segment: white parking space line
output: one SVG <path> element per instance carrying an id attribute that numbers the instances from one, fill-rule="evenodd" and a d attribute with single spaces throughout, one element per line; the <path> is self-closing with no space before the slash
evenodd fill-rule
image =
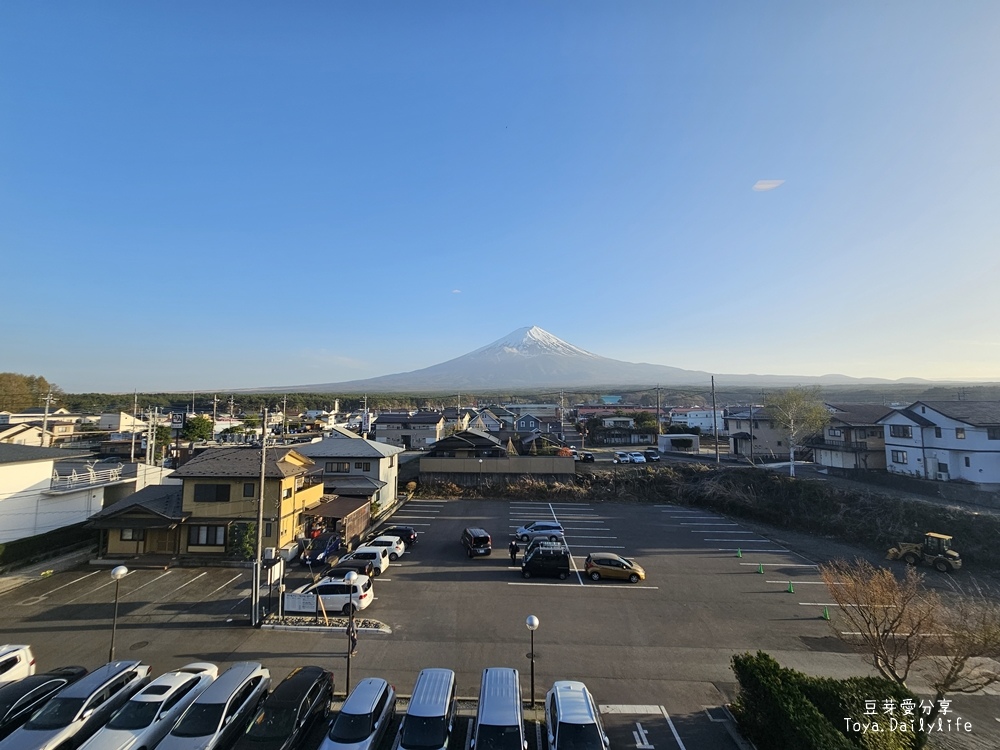
<path id="1" fill-rule="evenodd" d="M 680 737 L 670 717 L 665 708 L 661 706 L 662 715 L 666 720 L 668 724 L 676 742 L 681 750 L 686 750 L 686 747 Z"/>
<path id="2" fill-rule="evenodd" d="M 576 534 L 567 534 L 565 535 L 567 538 L 580 539 L 607 539 L 614 540 L 618 538 L 617 536 L 592 536 Z"/>
<path id="3" fill-rule="evenodd" d="M 208 594 L 206 598 L 209 597 L 225 588 L 234 582 L 240 579 L 244 575 L 241 573 L 230 579 Z"/>
<path id="4" fill-rule="evenodd" d="M 50 590 L 40 596 L 47 596 L 55 592 L 68 587 L 74 584 L 84 580 L 102 571 L 94 571 L 94 572 L 87 574 L 65 584 Z"/>
<path id="5" fill-rule="evenodd" d="M 795 564 L 789 563 L 738 563 L 742 566 L 751 566 L 755 567 L 762 565 L 765 567 L 797 567 L 818 568 L 818 565 Z"/>
<path id="6" fill-rule="evenodd" d="M 612 584 L 602 580 L 598 582 L 587 582 L 582 585 L 587 588 L 603 589 L 612 588 L 618 588 L 623 590 L 650 591 L 654 591 L 659 589 L 659 587 L 653 586 L 639 586 L 632 584 L 625 583 L 619 584 Z M 516 586 L 558 586 L 560 587 L 571 586 L 578 588 L 574 583 L 561 582 L 554 578 L 551 582 L 507 582 L 507 585 Z"/>
<path id="7" fill-rule="evenodd" d="M 736 526 L 739 524 L 729 522 L 721 523 L 685 523 L 681 522 L 680 526 Z"/>
<path id="8" fill-rule="evenodd" d="M 709 516 L 693 516 L 686 514 L 679 515 L 668 515 L 668 517 L 679 518 L 685 518 L 689 520 L 721 520 L 721 517 L 708 515 Z"/>
<path id="9" fill-rule="evenodd" d="M 718 551 L 733 552 L 752 553 L 763 552 L 761 553 L 774 552 L 789 552 L 790 550 L 783 548 L 772 548 L 762 549 L 760 548 L 756 549 L 743 547 L 741 548 L 718 548 Z"/>
<path id="10" fill-rule="evenodd" d="M 703 541 L 724 542 L 736 543 L 740 542 L 761 543 L 769 542 L 771 540 L 761 537 L 754 538 L 741 539 L 723 538 L 704 538 Z"/>
<path id="11" fill-rule="evenodd" d="M 742 534 L 751 533 L 744 530 L 740 531 L 714 530 L 709 531 L 698 529 L 689 529 L 690 532 L 695 533 L 702 533 L 725 534 Z"/>
<path id="12" fill-rule="evenodd" d="M 147 586 L 152 585 L 173 572 L 168 570 L 155 578 L 133 589 L 122 594 L 121 597 L 123 599 L 141 590 Z"/>
<path id="13" fill-rule="evenodd" d="M 632 705 L 620 704 L 618 705 L 599 705 L 599 711 L 603 714 L 636 715 L 660 715 L 661 709 L 659 705 Z"/>
<path id="14" fill-rule="evenodd" d="M 395 514 L 394 519 L 401 521 L 408 521 L 412 519 L 435 519 L 436 517 L 432 516 L 412 515 L 414 516 L 406 515 Z M 423 525 L 430 525 L 428 524 L 420 524 Z"/>
<path id="15" fill-rule="evenodd" d="M 828 585 L 822 581 L 807 581 L 793 580 L 794 585 Z M 786 585 L 789 581 L 787 578 L 783 580 L 766 580 L 765 583 Z M 837 583 L 834 585 L 846 585 L 842 583 Z"/>
<path id="16" fill-rule="evenodd" d="M 207 574 L 207 572 L 202 572 L 178 587 L 171 592 L 171 594 L 176 592 L 192 583 L 196 581 Z"/>

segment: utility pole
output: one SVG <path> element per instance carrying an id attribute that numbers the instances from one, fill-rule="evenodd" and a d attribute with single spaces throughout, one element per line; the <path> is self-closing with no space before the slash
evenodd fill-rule
<path id="1" fill-rule="evenodd" d="M 287 444 L 287 395 L 283 396 L 282 415 L 282 436 L 283 444 Z"/>
<path id="2" fill-rule="evenodd" d="M 754 457 L 754 447 L 753 440 L 754 442 L 753 427 L 753 405 L 751 400 L 749 416 L 750 452 L 750 460 L 751 464 L 755 464 Z"/>
<path id="3" fill-rule="evenodd" d="M 259 605 L 262 567 L 263 541 L 263 519 L 266 471 L 266 428 L 268 417 L 267 407 L 263 407 L 262 414 L 260 484 L 258 500 L 255 553 L 253 567 L 251 601 L 252 610 L 251 615 L 251 626 L 257 628 L 260 623 L 260 609 Z"/>
<path id="4" fill-rule="evenodd" d="M 155 455 L 156 435 L 156 415 L 157 407 L 155 411 L 151 408 L 149 411 L 149 425 L 147 444 L 147 450 L 146 463 L 156 467 Z"/>
<path id="5" fill-rule="evenodd" d="M 213 415 L 212 419 L 213 425 L 212 434 L 213 440 L 216 433 L 217 411 L 217 407 L 219 400 L 216 393 L 213 397 Z"/>
<path id="6" fill-rule="evenodd" d="M 656 391 L 656 422 L 657 426 L 656 431 L 657 437 L 661 432 L 661 415 L 660 392 L 660 387 L 658 384 L 655 389 Z"/>
<path id="7" fill-rule="evenodd" d="M 53 398 L 51 391 L 49 391 L 44 398 L 45 406 L 43 420 L 41 442 L 43 447 L 49 447 L 49 442 L 47 436 L 47 425 L 50 405 Z"/>
<path id="8" fill-rule="evenodd" d="M 719 439 L 718 435 L 717 422 L 716 393 L 714 375 L 711 378 L 711 384 L 713 419 L 713 435 L 715 443 L 715 459 L 717 466 L 720 462 Z"/>
<path id="9" fill-rule="evenodd" d="M 132 412 L 133 421 L 131 433 L 130 459 L 130 463 L 135 463 L 135 441 L 136 435 L 137 409 L 137 389 L 134 393 L 133 414 Z"/>

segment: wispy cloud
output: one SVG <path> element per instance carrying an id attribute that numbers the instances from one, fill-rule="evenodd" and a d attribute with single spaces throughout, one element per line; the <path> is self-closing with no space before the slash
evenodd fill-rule
<path id="1" fill-rule="evenodd" d="M 460 294 L 462 293 L 460 289 L 453 289 L 452 292 L 452 294 Z"/>
<path id="2" fill-rule="evenodd" d="M 761 192 L 773 190 L 782 185 L 786 180 L 758 180 L 752 187 L 753 191 Z"/>

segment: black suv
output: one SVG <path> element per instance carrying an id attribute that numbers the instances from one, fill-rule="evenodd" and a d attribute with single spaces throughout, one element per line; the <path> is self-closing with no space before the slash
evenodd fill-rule
<path id="1" fill-rule="evenodd" d="M 658 451 L 654 449 L 649 449 L 642 452 L 644 457 L 646 458 L 647 462 L 660 462 L 660 455 Z"/>
<path id="2" fill-rule="evenodd" d="M 413 527 L 407 526 L 391 526 L 377 531 L 377 536 L 394 536 L 400 538 L 406 546 L 408 548 L 417 543 L 417 532 Z"/>
<path id="3" fill-rule="evenodd" d="M 484 529 L 476 527 L 469 527 L 464 530 L 461 538 L 461 542 L 466 551 L 468 557 L 471 558 L 478 556 L 487 556 L 491 554 L 492 548 L 492 543 L 490 535 Z"/>
<path id="4" fill-rule="evenodd" d="M 527 579 L 533 576 L 543 576 L 556 577 L 562 580 L 567 578 L 570 572 L 570 557 L 568 549 L 561 545 L 550 544 L 546 545 L 538 545 L 526 554 L 521 566 L 522 576 Z"/>

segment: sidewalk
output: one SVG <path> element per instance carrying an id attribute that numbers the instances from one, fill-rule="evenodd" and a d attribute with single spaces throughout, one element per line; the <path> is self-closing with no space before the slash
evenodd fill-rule
<path id="1" fill-rule="evenodd" d="M 93 549 L 84 549 L 62 556 L 53 558 L 0 575 L 0 595 L 49 575 L 53 572 L 66 570 L 87 562 L 94 554 Z"/>

